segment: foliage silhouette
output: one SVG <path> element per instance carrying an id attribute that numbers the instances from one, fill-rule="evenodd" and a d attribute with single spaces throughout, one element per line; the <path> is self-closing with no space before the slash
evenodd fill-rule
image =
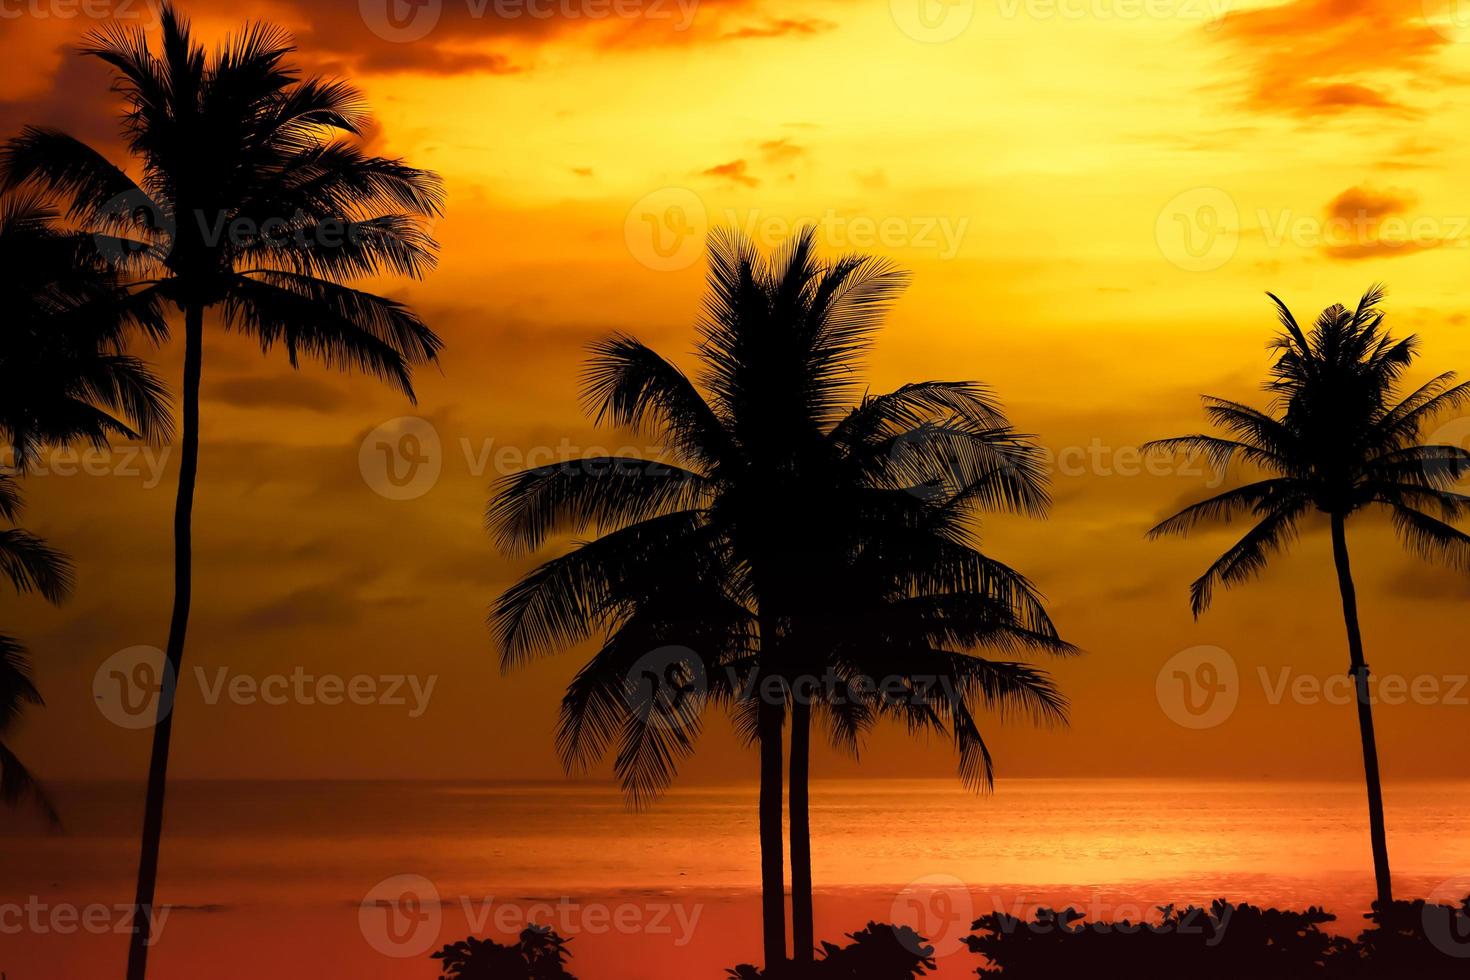
<path id="1" fill-rule="evenodd" d="M 863 930 L 847 935 L 854 942 L 842 947 L 823 941 L 821 957 L 810 963 L 787 963 L 762 971 L 751 965 L 742 965 L 727 971 L 728 980 L 915 980 L 936 968 L 932 949 L 924 938 L 906 926 L 889 925 L 870 921 Z"/>
<path id="2" fill-rule="evenodd" d="M 1286 549 L 1297 538 L 1302 520 L 1317 512 L 1329 522 L 1349 646 L 1369 800 L 1371 841 L 1379 903 L 1389 905 L 1392 892 L 1368 671 L 1364 654 L 1346 536 L 1347 519 L 1369 509 L 1385 509 L 1404 544 L 1417 555 L 1443 560 L 1460 571 L 1470 571 L 1470 537 L 1450 524 L 1470 511 L 1470 497 L 1451 489 L 1470 471 L 1470 452 L 1460 446 L 1419 444 L 1422 429 L 1441 412 L 1470 403 L 1470 383 L 1455 384 L 1454 373 L 1441 374 L 1400 400 L 1401 378 L 1419 351 L 1416 336 L 1396 340 L 1383 328 L 1382 287 L 1372 287 L 1352 310 L 1337 304 L 1322 312 L 1309 334 L 1301 328 L 1283 302 L 1271 295 L 1284 331 L 1271 343 L 1275 358 L 1265 388 L 1276 396 L 1270 413 L 1216 397 L 1205 397 L 1206 416 L 1229 435 L 1189 435 L 1150 443 L 1147 449 L 1200 453 L 1222 470 L 1236 460 L 1269 475 L 1190 506 L 1151 529 L 1150 536 L 1186 534 L 1198 526 L 1248 515 L 1255 525 L 1191 585 L 1191 603 L 1197 617 L 1209 606 L 1215 584 L 1236 585 L 1255 577 L 1273 555 Z"/>
<path id="3" fill-rule="evenodd" d="M 22 500 L 16 476 L 32 470 L 45 447 L 84 441 L 101 448 L 112 436 L 160 441 L 171 433 L 166 390 L 141 361 L 125 353 L 124 346 L 134 332 L 156 337 L 163 328 L 156 302 L 135 298 L 96 253 L 90 238 L 59 229 L 56 210 L 36 194 L 11 194 L 0 201 L 0 308 L 6 312 L 0 346 L 0 435 L 11 448 L 10 471 L 0 475 L 0 519 L 14 523 Z M 28 653 L 20 640 L 0 633 L 0 801 L 10 805 L 28 796 L 54 826 L 60 817 L 37 781 L 4 740 L 18 723 L 25 707 L 44 704 L 32 678 Z M 0 569 L 19 592 L 37 591 L 50 602 L 60 603 L 72 588 L 71 562 L 35 535 L 14 527 L 0 530 Z"/>
<path id="4" fill-rule="evenodd" d="M 881 319 L 907 278 L 883 261 L 860 257 L 821 262 L 808 228 L 768 260 L 738 233 L 712 234 L 708 285 L 700 331 L 698 386 L 664 358 L 632 338 L 616 336 L 597 345 L 584 378 L 584 397 L 595 419 L 657 436 L 674 460 L 608 458 L 568 461 L 513 474 L 499 482 L 486 519 L 502 551 L 515 555 L 537 550 L 553 535 L 594 529 L 600 536 L 540 565 L 500 597 L 490 617 L 506 670 L 602 634 L 602 646 L 576 676 L 563 700 L 558 746 L 569 769 L 586 767 L 617 741 L 615 769 L 630 799 L 642 806 L 671 782 L 678 763 L 693 751 L 707 704 L 732 710 L 739 731 L 760 745 L 763 924 L 767 967 L 785 960 L 781 823 L 783 730 L 794 677 L 837 675 L 845 697 L 820 699 L 840 742 L 852 749 L 878 716 L 895 715 L 911 726 L 953 735 L 964 779 L 981 786 L 990 778 L 990 758 L 971 708 L 983 704 L 1059 720 L 1065 704 L 1044 673 L 1027 664 L 984 660 L 971 652 L 982 645 L 1066 650 L 1029 581 L 974 547 L 969 535 L 977 512 L 994 507 L 1039 512 L 1047 503 L 1038 450 L 1010 427 L 986 390 L 973 383 L 924 382 L 878 397 L 857 396 L 857 368 Z M 811 960 L 811 888 L 806 807 L 806 741 L 812 701 L 795 698 L 793 708 L 793 915 L 797 959 Z M 896 679 L 910 694 L 892 700 L 845 683 L 859 676 Z"/>
<path id="5" fill-rule="evenodd" d="M 280 344 L 294 367 L 303 355 L 337 368 L 360 370 L 386 381 L 412 397 L 411 369 L 435 360 L 441 341 L 404 305 L 343 284 L 386 272 L 418 277 L 432 268 L 436 248 L 421 219 L 440 214 L 443 195 L 438 177 L 395 161 L 365 155 L 358 144 L 368 118 L 359 96 L 345 83 L 303 76 L 285 60 L 293 49 L 285 31 L 253 23 L 208 55 L 176 8 L 165 3 L 160 10 L 161 44 L 151 49 L 146 29 L 114 23 L 92 34 L 83 53 L 107 63 L 126 106 L 121 123 L 141 183 L 83 142 L 55 130 L 30 127 L 6 145 L 1 161 L 6 187 L 26 183 L 67 198 L 67 217 L 92 235 L 99 251 L 129 273 L 139 300 L 170 304 L 184 314 L 184 357 L 180 474 L 174 524 L 175 570 L 165 684 L 175 684 L 180 673 L 192 593 L 192 507 L 198 467 L 199 397 L 205 312 L 215 311 L 225 327 L 256 338 L 265 352 Z M 174 716 L 165 712 L 155 725 L 136 899 L 138 928 L 132 930 L 127 980 L 144 980 L 163 820 L 168 756 Z M 172 705 L 170 689 L 158 701 Z"/>
<path id="6" fill-rule="evenodd" d="M 1159 921 L 1084 922 L 1082 912 L 1040 908 L 1029 923 L 1000 911 L 980 917 L 972 927 L 980 933 L 965 940 L 971 951 L 985 956 L 991 965 L 976 969 L 983 980 L 1034 980 L 1087 975 L 1127 977 L 1136 980 L 1240 980 L 1246 976 L 1258 980 L 1361 980 L 1421 976 L 1434 979 L 1465 976 L 1465 959 L 1454 952 L 1470 948 L 1470 900 L 1465 908 L 1399 902 L 1383 917 L 1377 905 L 1368 918 L 1375 924 L 1355 940 L 1326 933 L 1321 927 L 1336 917 L 1315 906 L 1299 913 L 1216 900 L 1209 909 L 1162 907 Z"/>
<path id="7" fill-rule="evenodd" d="M 431 956 L 442 961 L 442 980 L 577 980 L 564 966 L 571 955 L 567 948 L 568 943 L 549 928 L 530 926 L 521 932 L 517 942 L 511 945 L 503 945 L 490 940 L 470 937 L 463 941 L 447 945 Z"/>

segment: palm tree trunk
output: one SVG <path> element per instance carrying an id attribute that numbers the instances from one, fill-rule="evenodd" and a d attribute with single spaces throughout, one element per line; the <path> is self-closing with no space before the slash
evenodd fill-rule
<path id="1" fill-rule="evenodd" d="M 127 980 L 145 980 L 164 813 L 168 758 L 174 717 L 172 712 L 182 661 L 192 593 L 191 547 L 192 513 L 198 464 L 200 379 L 202 366 L 203 307 L 195 302 L 186 308 L 183 392 L 183 420 L 180 451 L 180 468 L 174 520 L 175 569 L 174 596 L 166 654 L 168 668 L 162 677 L 150 763 L 132 934 L 127 969 Z"/>
<path id="2" fill-rule="evenodd" d="M 1345 518 L 1341 515 L 1333 515 L 1331 522 L 1334 556 L 1341 594 L 1351 659 L 1351 672 L 1355 680 L 1358 716 L 1362 745 L 1369 809 L 1371 838 L 1378 904 L 1385 910 L 1392 901 L 1392 889 L 1386 838 L 1386 830 L 1369 686 L 1369 671 L 1365 659 L 1358 618 L 1355 589 L 1351 574 L 1345 530 Z"/>
<path id="3" fill-rule="evenodd" d="M 810 964 L 814 958 L 815 941 L 814 936 L 809 793 L 811 706 L 810 700 L 793 691 L 792 732 L 790 755 L 790 844 L 791 858 L 793 959 L 799 964 Z"/>
<path id="4" fill-rule="evenodd" d="M 761 856 L 762 903 L 765 968 L 769 972 L 786 963 L 785 894 L 783 850 L 783 730 L 782 705 L 761 697 L 758 709 L 758 726 L 761 760 L 759 814 L 759 829 Z"/>

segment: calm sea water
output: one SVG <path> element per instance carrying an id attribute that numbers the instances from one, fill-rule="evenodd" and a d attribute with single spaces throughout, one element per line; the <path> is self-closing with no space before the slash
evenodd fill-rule
<path id="1" fill-rule="evenodd" d="M 573 937 L 574 971 L 586 980 L 721 977 L 724 967 L 758 955 L 754 789 L 690 788 L 674 792 L 648 812 L 631 813 L 612 787 L 418 783 L 182 783 L 172 788 L 160 891 L 163 920 L 153 959 L 158 980 L 353 977 L 433 980 L 438 974 L 426 951 L 469 934 L 515 933 L 526 921 L 544 922 Z M 996 907 L 1026 915 L 1038 905 L 1072 906 L 1103 917 L 1146 915 L 1154 905 L 1225 898 L 1289 906 L 1326 905 L 1346 932 L 1356 928 L 1372 887 L 1362 787 L 1354 784 L 1280 784 L 1167 781 L 1006 781 L 989 797 L 976 797 L 945 781 L 888 781 L 818 783 L 812 800 L 820 935 L 835 938 L 873 918 L 914 923 L 937 941 L 943 977 L 971 975 L 977 961 L 957 943 L 973 916 Z M 68 831 L 56 836 L 9 815 L 0 833 L 0 968 L 9 980 L 116 975 L 125 956 L 128 903 L 141 813 L 141 786 L 89 784 L 58 787 Z M 1470 782 L 1387 786 L 1391 848 L 1399 893 L 1446 898 L 1470 891 Z"/>

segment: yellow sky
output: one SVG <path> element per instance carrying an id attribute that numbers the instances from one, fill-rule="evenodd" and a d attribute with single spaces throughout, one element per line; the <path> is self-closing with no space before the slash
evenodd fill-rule
<path id="1" fill-rule="evenodd" d="M 1263 291 L 1276 290 L 1303 318 L 1386 280 L 1391 324 L 1424 338 L 1423 370 L 1470 369 L 1465 276 L 1470 215 L 1463 102 L 1470 39 L 1434 1 L 1299 0 L 1264 9 L 1208 0 L 1018 0 L 761 3 L 737 0 L 609 18 L 476 18 L 466 0 L 444 0 L 424 38 L 398 43 L 371 33 L 372 5 L 282 2 L 254 6 L 298 30 L 306 63 L 347 73 L 363 88 L 381 124 L 376 149 L 441 171 L 451 192 L 440 268 L 427 282 L 383 286 L 414 304 L 447 341 L 442 374 L 424 374 L 417 409 L 362 380 L 288 366 L 216 333 L 206 354 L 204 457 L 196 522 L 197 588 L 187 670 L 435 675 L 439 682 L 421 718 L 388 706 L 212 705 L 186 682 L 174 758 L 177 775 L 552 777 L 555 706 L 574 656 L 501 679 L 482 616 L 493 596 L 527 565 L 497 559 L 478 521 L 491 478 L 527 455 L 643 445 L 636 437 L 592 431 L 579 414 L 575 381 L 584 344 L 615 329 L 633 333 L 686 362 L 701 288 L 700 233 L 733 222 L 769 243 L 814 220 L 826 248 L 889 254 L 915 274 L 870 364 L 874 390 L 924 378 L 985 380 L 1059 458 L 1050 522 L 992 521 L 985 545 L 1042 584 L 1064 633 L 1088 654 L 1055 670 L 1075 709 L 1068 733 L 991 728 L 1002 774 L 1353 775 L 1359 763 L 1351 706 L 1271 701 L 1281 666 L 1320 680 L 1341 672 L 1347 658 L 1326 544 L 1315 531 L 1257 585 L 1223 595 L 1198 625 L 1189 615 L 1185 586 L 1229 542 L 1228 531 L 1154 545 L 1142 538 L 1151 522 L 1206 490 L 1203 474 L 1141 472 L 1134 449 L 1146 439 L 1200 428 L 1199 392 L 1255 399 L 1273 319 Z M 7 619 L 32 645 L 49 707 L 31 718 L 17 748 L 46 776 L 142 776 L 148 736 L 115 728 L 91 704 L 93 672 L 115 650 L 162 641 L 166 624 L 172 467 L 165 476 L 34 476 L 28 524 L 77 556 L 83 589 L 63 610 L 12 599 Z M 1422 751 L 1464 729 L 1470 688 L 1449 693 L 1470 663 L 1457 643 L 1470 584 L 1402 557 L 1382 528 L 1367 523 L 1354 534 L 1369 660 L 1378 672 L 1439 680 L 1439 703 L 1380 708 L 1380 744 L 1387 775 L 1470 775 L 1462 755 Z M 96 73 L 58 52 L 95 22 L 28 14 L 8 20 L 0 39 L 9 84 L 0 123 L 51 122 L 100 140 L 113 130 Z M 1155 679 L 1171 656 L 1204 643 L 1224 648 L 1240 671 L 1239 708 L 1216 728 L 1183 728 L 1160 703 Z M 405 414 L 428 420 L 441 445 L 439 480 L 412 501 L 382 497 L 360 469 L 359 447 L 375 427 Z M 894 731 L 873 739 L 869 772 L 943 773 L 952 765 L 942 746 L 919 748 Z M 754 771 L 717 718 L 689 777 L 715 780 Z M 206 34 L 223 30 L 251 6 L 208 1 L 196 10 Z M 1449 421 L 1446 439 L 1466 444 L 1470 423 Z M 818 773 L 850 775 L 851 763 L 824 758 Z"/>

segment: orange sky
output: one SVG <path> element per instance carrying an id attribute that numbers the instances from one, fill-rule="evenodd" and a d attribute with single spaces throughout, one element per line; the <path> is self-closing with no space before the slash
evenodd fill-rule
<path id="1" fill-rule="evenodd" d="M 1256 586 L 1224 594 L 1198 625 L 1189 615 L 1186 585 L 1229 542 L 1228 530 L 1151 545 L 1143 530 L 1205 489 L 1203 474 L 1141 470 L 1134 448 L 1150 438 L 1199 429 L 1199 392 L 1255 399 L 1273 319 L 1262 291 L 1275 290 L 1304 317 L 1386 280 L 1391 325 L 1423 335 L 1423 370 L 1470 369 L 1466 243 L 1470 241 L 1470 138 L 1463 135 L 1470 29 L 1440 0 L 1297 0 L 1268 8 L 1208 0 L 900 0 L 889 3 L 627 0 L 620 18 L 587 0 L 540 5 L 555 16 L 476 16 L 479 0 L 430 0 L 399 41 L 376 2 L 202 0 L 188 8 L 211 37 L 253 12 L 296 29 L 305 65 L 350 75 L 377 110 L 376 149 L 440 171 L 450 188 L 441 267 L 427 282 L 383 286 L 414 304 L 447 341 L 442 373 L 424 373 L 416 410 L 366 380 L 287 366 L 217 332 L 206 347 L 203 462 L 196 520 L 196 595 L 173 766 L 174 775 L 550 778 L 559 774 L 550 742 L 559 691 L 577 664 L 572 655 L 502 679 L 482 618 L 489 601 L 526 565 L 497 559 L 479 523 L 491 479 L 520 463 L 644 444 L 627 434 L 593 431 L 579 414 L 576 380 L 585 343 L 620 329 L 686 361 L 702 282 L 697 243 L 704 228 L 733 222 L 770 245 L 799 223 L 816 221 L 826 248 L 889 254 L 915 274 L 871 360 L 874 390 L 924 378 L 985 380 L 1058 457 L 1055 513 L 1047 524 L 992 520 L 985 545 L 1041 583 L 1064 634 L 1088 653 L 1054 672 L 1075 706 L 1069 732 L 990 728 L 1001 774 L 1354 775 L 1361 763 L 1350 706 L 1272 699 L 1282 666 L 1320 680 L 1342 672 L 1347 657 L 1325 535 L 1316 528 Z M 173 472 L 118 454 L 104 475 L 52 473 L 28 478 L 28 525 L 76 556 L 82 588 L 64 609 L 7 599 L 7 625 L 32 646 L 49 708 L 32 714 L 16 749 L 46 777 L 143 777 L 149 735 L 115 727 L 93 706 L 93 673 L 116 650 L 163 642 L 167 618 Z M 1360 520 L 1353 534 L 1369 659 L 1378 673 L 1435 679 L 1441 702 L 1380 707 L 1379 745 L 1387 776 L 1470 775 L 1464 754 L 1422 751 L 1465 731 L 1470 663 L 1458 641 L 1470 583 L 1402 556 L 1383 527 Z M 40 1 L 2 5 L 0 130 L 42 121 L 103 142 L 115 135 L 102 75 L 62 49 L 97 22 Z M 412 674 L 438 681 L 421 717 L 393 705 L 208 705 L 192 668 L 252 674 Z M 1204 643 L 1225 649 L 1239 669 L 1239 707 L 1219 726 L 1180 727 L 1160 705 L 1155 678 L 1173 655 Z M 405 414 L 426 419 L 439 441 L 439 479 L 410 501 L 381 496 L 359 458 L 368 433 Z M 865 772 L 938 774 L 952 771 L 948 752 L 891 731 L 871 740 Z M 687 777 L 709 781 L 752 774 L 755 762 L 714 718 Z M 1442 440 L 1470 444 L 1470 419 L 1448 420 Z M 852 775 L 850 761 L 822 758 L 817 774 Z M 133 16 L 140 0 L 96 4 Z M 159 357 L 176 378 L 176 350 Z"/>

